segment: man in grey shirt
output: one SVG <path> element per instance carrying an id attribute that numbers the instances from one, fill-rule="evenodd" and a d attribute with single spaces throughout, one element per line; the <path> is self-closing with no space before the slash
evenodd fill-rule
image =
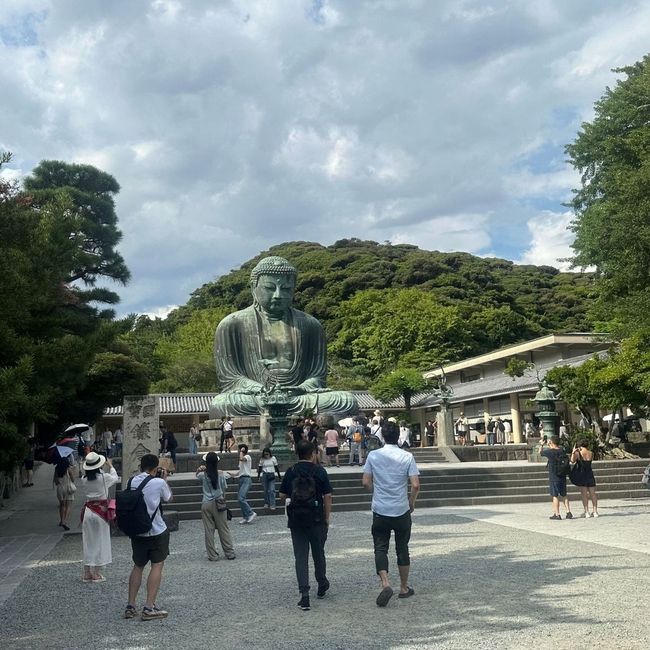
<path id="1" fill-rule="evenodd" d="M 373 492 L 372 503 L 373 520 L 372 529 L 376 570 L 381 582 L 382 590 L 376 600 L 376 604 L 381 607 L 386 606 L 393 594 L 388 577 L 388 550 L 392 530 L 395 534 L 395 544 L 400 581 L 400 589 L 399 598 L 407 598 L 414 595 L 414 591 L 408 584 L 410 561 L 408 545 L 411 532 L 411 517 L 419 490 L 419 474 L 413 454 L 398 448 L 399 430 L 395 423 L 388 421 L 382 427 L 382 433 L 385 443 L 384 447 L 369 453 L 364 467 L 363 482 L 364 487 Z M 409 496 L 409 483 L 411 487 Z"/>

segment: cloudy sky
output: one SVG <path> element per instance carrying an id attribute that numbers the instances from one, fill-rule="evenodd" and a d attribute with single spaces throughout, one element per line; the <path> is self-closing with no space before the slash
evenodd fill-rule
<path id="1" fill-rule="evenodd" d="M 191 291 L 276 243 L 303 239 L 328 244 L 345 237 L 412 243 L 430 249 L 499 256 L 522 262 L 553 264 L 570 252 L 569 214 L 563 206 L 579 179 L 564 161 L 563 145 L 573 140 L 581 122 L 593 116 L 593 104 L 617 78 L 610 68 L 634 63 L 650 50 L 650 5 L 642 0 L 479 0 L 1 0 L 0 5 L 0 148 L 15 154 L 8 175 L 25 176 L 42 158 L 89 163 L 113 174 L 121 185 L 117 211 L 124 236 L 120 249 L 134 277 L 122 294 L 121 312 L 161 313 L 186 301 Z"/>

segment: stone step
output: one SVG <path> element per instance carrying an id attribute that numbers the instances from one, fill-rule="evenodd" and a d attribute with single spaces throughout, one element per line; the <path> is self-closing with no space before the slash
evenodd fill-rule
<path id="1" fill-rule="evenodd" d="M 421 490 L 419 499 L 426 499 L 430 498 L 441 500 L 494 496 L 498 497 L 548 495 L 548 483 L 538 485 L 532 485 L 521 487 L 504 486 L 499 488 L 480 486 L 472 488 L 461 488 L 451 487 L 429 491 Z M 337 504 L 358 502 L 363 503 L 370 502 L 371 494 L 362 489 L 343 491 L 334 486 L 334 502 Z M 643 488 L 637 480 L 628 480 L 615 483 L 599 483 L 598 492 L 645 490 L 645 496 L 650 496 L 650 492 Z M 195 508 L 200 502 L 200 494 L 180 495 L 174 494 L 174 508 L 184 510 Z M 247 499 L 253 508 L 263 507 L 263 494 L 250 491 Z M 236 502 L 237 496 L 236 490 L 227 490 L 226 497 L 229 502 Z M 579 493 L 578 487 L 568 485 L 569 493 Z"/>
<path id="2" fill-rule="evenodd" d="M 537 494 L 527 495 L 509 495 L 469 496 L 441 499 L 433 497 L 418 497 L 417 508 L 434 507 L 480 506 L 484 505 L 526 503 L 544 503 L 549 501 L 549 494 Z M 598 494 L 600 499 L 639 499 L 648 497 L 648 489 L 643 489 L 612 490 L 599 490 Z M 333 512 L 351 511 L 369 511 L 371 502 L 369 497 L 367 500 L 341 503 L 335 499 L 333 506 Z M 186 510 L 177 509 L 179 520 L 195 520 L 201 517 L 200 508 L 196 505 Z M 267 511 L 262 507 L 257 507 L 251 503 L 254 511 L 260 516 L 276 516 L 285 514 L 284 509 L 281 505 L 274 511 Z M 579 502 L 579 492 L 576 487 L 567 491 L 573 504 L 574 513 L 580 511 Z M 235 502 L 230 505 L 234 521 L 241 518 L 241 513 Z"/>
<path id="3" fill-rule="evenodd" d="M 455 465 L 433 469 L 429 468 L 423 469 L 421 476 L 421 490 L 418 502 L 418 507 L 427 507 L 538 502 L 548 501 L 548 473 L 544 464 L 519 465 L 512 467 L 505 466 L 473 467 Z M 640 485 L 640 481 L 647 459 L 621 461 L 601 461 L 593 464 L 600 498 L 641 498 L 650 496 L 650 492 Z M 330 478 L 334 492 L 334 511 L 369 510 L 371 495 L 361 486 L 361 472 L 357 470 L 349 473 L 331 473 Z M 174 494 L 174 508 L 183 520 L 200 518 L 201 487 L 194 478 L 172 479 Z M 249 502 L 258 515 L 283 513 L 283 509 L 278 502 L 278 509 L 274 512 L 266 511 L 263 506 L 263 495 L 260 483 L 255 480 L 248 495 Z M 226 495 L 234 516 L 239 519 L 236 484 L 231 483 Z M 573 500 L 579 497 L 579 488 L 569 484 L 568 490 Z"/>
<path id="4" fill-rule="evenodd" d="M 420 479 L 422 484 L 443 485 L 450 483 L 459 483 L 471 485 L 476 482 L 492 482 L 496 483 L 513 482 L 524 484 L 532 480 L 547 482 L 548 474 L 545 465 L 534 464 L 500 469 L 489 468 L 465 468 L 461 465 L 459 469 L 437 468 L 425 468 L 421 469 Z M 594 464 L 594 470 L 597 480 L 603 480 L 608 477 L 618 477 L 630 474 L 640 477 L 648 463 L 645 459 L 638 461 L 606 461 Z M 357 470 L 349 473 L 342 473 L 330 474 L 330 480 L 341 487 L 354 486 L 359 484 L 361 480 L 361 471 Z M 174 477 L 170 480 L 174 490 L 180 493 L 187 491 L 200 491 L 200 487 L 195 477 Z M 260 486 L 255 476 L 251 490 Z"/>

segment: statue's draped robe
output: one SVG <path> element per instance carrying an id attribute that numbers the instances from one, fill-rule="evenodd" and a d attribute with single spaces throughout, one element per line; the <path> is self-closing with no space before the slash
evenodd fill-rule
<path id="1" fill-rule="evenodd" d="M 266 370 L 263 360 L 276 361 L 269 357 L 269 344 L 264 339 L 264 319 L 268 318 L 253 305 L 226 317 L 218 325 L 215 337 L 215 362 L 218 381 L 222 392 L 213 400 L 210 411 L 212 417 L 231 415 L 245 416 L 258 414 L 264 410 L 260 397 L 259 391 L 269 373 L 280 387 L 299 387 L 306 391 L 304 395 L 291 396 L 289 404 L 289 414 L 301 414 L 307 411 L 344 414 L 356 411 L 356 401 L 350 393 L 336 391 L 314 392 L 326 386 L 327 352 L 324 331 L 318 320 L 301 311 L 291 308 L 284 320 L 284 332 L 289 339 L 278 342 L 278 348 L 289 348 L 292 352 L 292 361 L 287 368 L 277 367 L 273 364 Z M 273 326 L 268 325 L 267 334 Z"/>

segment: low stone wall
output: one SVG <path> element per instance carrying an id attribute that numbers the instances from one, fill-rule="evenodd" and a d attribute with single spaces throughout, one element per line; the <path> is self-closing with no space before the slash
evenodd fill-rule
<path id="1" fill-rule="evenodd" d="M 530 448 L 527 444 L 508 444 L 506 445 L 484 445 L 462 446 L 455 446 L 451 447 L 452 450 L 462 462 L 496 461 L 527 460 L 529 456 Z"/>
<path id="2" fill-rule="evenodd" d="M 258 449 L 260 446 L 260 429 L 264 425 L 259 417 L 238 417 L 233 419 L 233 433 L 237 444 L 244 444 L 248 445 L 249 449 Z M 207 437 L 208 447 L 219 447 L 221 436 L 221 431 L 218 426 L 222 420 L 206 420 L 200 424 L 200 431 Z"/>

